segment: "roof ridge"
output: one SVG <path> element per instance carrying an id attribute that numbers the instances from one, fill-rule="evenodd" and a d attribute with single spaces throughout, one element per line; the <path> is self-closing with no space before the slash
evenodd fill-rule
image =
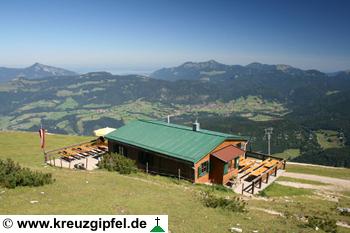
<path id="1" fill-rule="evenodd" d="M 213 130 L 202 129 L 198 131 L 192 131 L 194 130 L 190 127 L 182 125 L 172 123 L 168 123 L 156 120 L 152 120 L 140 119 L 138 120 L 141 121 L 154 124 L 165 126 L 173 128 L 176 128 L 190 131 L 204 134 L 221 137 L 225 138 L 229 138 L 229 136 L 234 137 L 238 137 L 235 135 L 218 132 L 212 131 Z M 228 136 L 225 136 L 226 135 Z"/>

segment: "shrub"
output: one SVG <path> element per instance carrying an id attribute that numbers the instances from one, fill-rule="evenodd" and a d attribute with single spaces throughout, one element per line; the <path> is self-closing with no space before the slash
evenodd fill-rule
<path id="1" fill-rule="evenodd" d="M 216 191 L 228 193 L 233 192 L 232 189 L 230 189 L 222 185 L 214 184 L 211 186 L 212 190 L 216 190 Z"/>
<path id="2" fill-rule="evenodd" d="M 137 171 L 137 168 L 134 160 L 132 160 L 122 155 L 120 155 L 116 153 L 112 153 L 104 155 L 100 162 L 98 163 L 98 167 L 102 169 L 106 169 L 109 171 L 116 171 L 120 173 L 121 174 L 129 174 Z"/>
<path id="3" fill-rule="evenodd" d="M 10 159 L 4 160 L 0 160 L 0 185 L 9 188 L 14 188 L 18 186 L 41 186 L 45 184 L 53 183 L 52 175 L 49 173 L 44 173 L 31 170 L 27 168 L 23 168 L 17 163 Z"/>
<path id="4" fill-rule="evenodd" d="M 306 219 L 308 220 L 307 226 L 308 226 L 314 229 L 317 227 L 328 233 L 337 233 L 337 229 L 336 220 L 332 219 L 327 216 L 326 217 L 314 216 L 310 216 Z"/>
<path id="5" fill-rule="evenodd" d="M 239 197 L 226 197 L 226 198 L 214 195 L 212 190 L 207 190 L 206 191 L 202 191 L 200 194 L 201 199 L 203 203 L 206 207 L 215 208 L 219 208 L 226 209 L 233 212 L 245 212 L 245 210 L 246 202 L 244 201 Z"/>

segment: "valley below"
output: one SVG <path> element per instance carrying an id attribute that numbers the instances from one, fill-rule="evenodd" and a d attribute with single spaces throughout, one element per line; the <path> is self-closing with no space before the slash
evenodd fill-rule
<path id="1" fill-rule="evenodd" d="M 287 159 L 295 161 L 328 165 L 350 167 L 350 158 L 347 138 L 350 133 L 350 112 L 345 106 L 350 100 L 350 76 L 346 73 L 340 73 L 335 77 L 330 77 L 321 72 L 312 70 L 306 71 L 291 67 L 285 67 L 256 63 L 245 66 L 231 66 L 212 61 L 197 63 L 185 63 L 177 67 L 156 71 L 149 76 L 135 75 L 115 75 L 105 72 L 98 72 L 79 75 L 53 76 L 38 78 L 26 78 L 20 77 L 0 84 L 0 131 L 37 131 L 41 125 L 50 133 L 92 136 L 94 130 L 105 127 L 117 128 L 134 119 L 156 119 L 166 121 L 169 115 L 171 122 L 188 125 L 198 118 L 202 128 L 227 133 L 240 134 L 250 138 L 250 148 L 267 154 L 267 141 L 264 128 L 274 127 L 271 143 L 273 153 Z"/>

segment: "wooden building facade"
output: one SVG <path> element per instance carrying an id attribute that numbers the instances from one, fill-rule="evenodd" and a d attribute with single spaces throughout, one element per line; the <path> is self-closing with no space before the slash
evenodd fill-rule
<path id="1" fill-rule="evenodd" d="M 198 123 L 194 123 L 192 128 L 158 121 L 137 120 L 129 123 L 115 131 L 107 135 L 109 151 L 121 154 L 135 161 L 138 167 L 151 173 L 163 175 L 174 176 L 189 180 L 196 183 L 209 183 L 226 184 L 230 178 L 238 173 L 238 159 L 245 154 L 247 139 L 241 136 L 227 134 L 206 130 L 200 129 Z"/>

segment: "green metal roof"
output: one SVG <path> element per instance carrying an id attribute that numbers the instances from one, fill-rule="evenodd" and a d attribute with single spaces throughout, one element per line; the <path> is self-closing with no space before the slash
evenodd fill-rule
<path id="1" fill-rule="evenodd" d="M 124 126 L 106 135 L 105 137 L 110 140 L 118 141 L 146 149 L 173 157 L 184 160 L 196 163 L 225 140 L 229 139 L 246 140 L 244 137 L 201 129 L 198 131 L 194 131 L 189 127 L 164 122 L 149 120 L 136 120 L 128 123 Z"/>

